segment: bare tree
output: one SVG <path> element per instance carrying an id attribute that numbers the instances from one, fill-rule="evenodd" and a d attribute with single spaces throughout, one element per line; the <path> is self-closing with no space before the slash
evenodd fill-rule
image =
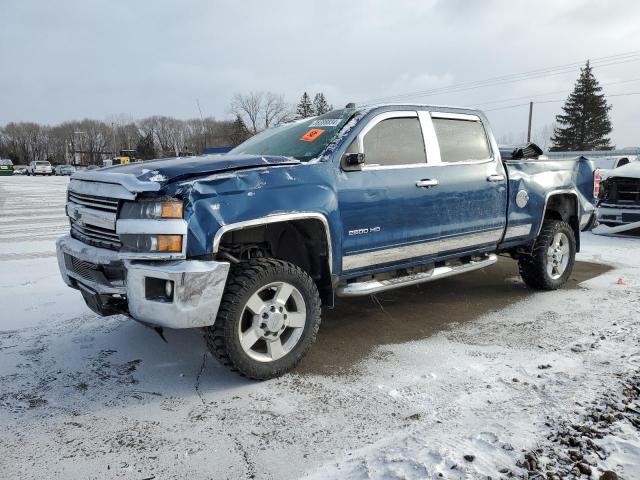
<path id="1" fill-rule="evenodd" d="M 552 145 L 551 137 L 553 136 L 555 129 L 557 123 L 553 122 L 545 125 L 534 130 L 532 137 L 532 141 L 538 145 L 543 151 L 547 152 Z"/>
<path id="2" fill-rule="evenodd" d="M 265 128 L 269 128 L 284 122 L 292 120 L 295 116 L 288 105 L 284 100 L 283 95 L 270 92 L 267 92 L 265 96 L 262 109 Z"/>
<path id="3" fill-rule="evenodd" d="M 232 99 L 230 109 L 233 114 L 241 117 L 254 135 L 261 130 L 260 126 L 262 107 L 264 96 L 264 92 L 251 92 L 245 95 L 239 94 L 235 94 Z"/>
<path id="4" fill-rule="evenodd" d="M 31 122 L 11 122 L 2 129 L 2 142 L 7 151 L 7 156 L 10 156 L 22 163 L 27 163 L 33 160 L 45 160 L 49 158 L 49 127 Z"/>
<path id="5" fill-rule="evenodd" d="M 284 100 L 283 95 L 270 92 L 251 92 L 245 95 L 239 94 L 234 95 L 230 107 L 230 112 L 235 116 L 241 118 L 252 134 L 256 134 L 265 129 L 294 118 L 294 115 L 289 106 Z"/>

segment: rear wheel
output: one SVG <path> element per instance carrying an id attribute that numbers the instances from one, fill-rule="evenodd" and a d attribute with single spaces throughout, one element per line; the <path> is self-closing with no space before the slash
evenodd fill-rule
<path id="1" fill-rule="evenodd" d="M 320 322 L 320 297 L 315 283 L 305 271 L 290 263 L 274 259 L 255 259 L 232 267 L 215 323 L 205 329 L 205 336 L 209 350 L 225 365 L 247 377 L 262 380 L 279 376 L 294 368 L 314 343 Z"/>
<path id="2" fill-rule="evenodd" d="M 565 284 L 570 276 L 575 262 L 576 242 L 573 230 L 567 222 L 555 220 L 545 220 L 539 235 L 535 241 L 531 254 L 519 258 L 519 269 L 521 277 L 529 287 L 541 290 L 556 290 Z"/>

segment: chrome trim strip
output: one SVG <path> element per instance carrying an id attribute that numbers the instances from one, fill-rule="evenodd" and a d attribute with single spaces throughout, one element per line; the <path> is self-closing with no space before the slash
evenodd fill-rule
<path id="1" fill-rule="evenodd" d="M 213 243 L 212 253 L 218 252 L 221 239 L 225 233 L 236 230 L 274 223 L 279 223 L 293 220 L 310 219 L 320 220 L 323 224 L 326 236 L 328 260 L 330 273 L 333 273 L 333 255 L 331 239 L 331 234 L 327 218 L 323 214 L 316 212 L 296 212 L 298 213 L 276 214 L 249 220 L 234 223 L 221 226 L 214 236 Z"/>
<path id="2" fill-rule="evenodd" d="M 188 225 L 186 221 L 182 219 L 164 220 L 140 219 L 119 219 L 116 224 L 116 234 L 167 234 L 186 235 L 188 230 Z"/>
<path id="3" fill-rule="evenodd" d="M 430 116 L 433 118 L 451 119 L 462 120 L 470 121 L 481 122 L 481 119 L 476 115 L 471 114 L 453 113 L 433 111 L 430 111 Z"/>
<path id="4" fill-rule="evenodd" d="M 360 131 L 357 137 L 358 149 L 359 153 L 364 153 L 364 147 L 363 140 L 367 133 L 379 123 L 385 120 L 393 118 L 416 118 L 419 116 L 415 110 L 409 111 L 400 110 L 398 111 L 384 112 L 376 116 L 368 122 L 366 126 Z"/>
<path id="5" fill-rule="evenodd" d="M 408 259 L 433 255 L 443 252 L 447 252 L 490 243 L 498 243 L 502 237 L 504 230 L 500 228 L 466 234 L 458 236 L 446 237 L 425 242 L 373 251 L 343 256 L 342 260 L 343 266 L 343 270 L 354 270 L 360 268 L 394 262 Z"/>
<path id="6" fill-rule="evenodd" d="M 528 236 L 531 232 L 532 226 L 531 222 L 526 224 L 517 225 L 513 226 L 509 226 L 506 231 L 504 238 L 505 241 L 514 238 L 524 236 Z"/>
<path id="7" fill-rule="evenodd" d="M 411 164 L 385 165 L 374 164 L 367 166 L 366 164 L 362 166 L 361 171 L 389 170 L 405 169 L 410 168 L 420 168 L 428 166 L 426 163 L 413 163 Z"/>
<path id="8" fill-rule="evenodd" d="M 427 158 L 427 166 L 441 165 L 441 154 L 439 144 L 431 117 L 427 111 L 421 110 L 418 115 L 421 125 Z"/>
<path id="9" fill-rule="evenodd" d="M 368 295 L 402 287 L 412 285 L 428 282 L 455 275 L 465 273 L 483 268 L 491 265 L 497 263 L 497 256 L 494 254 L 489 254 L 486 259 L 478 261 L 473 261 L 457 266 L 449 266 L 437 267 L 431 270 L 412 275 L 384 280 L 374 280 L 363 282 L 353 283 L 339 286 L 336 290 L 337 295 L 343 297 Z"/>

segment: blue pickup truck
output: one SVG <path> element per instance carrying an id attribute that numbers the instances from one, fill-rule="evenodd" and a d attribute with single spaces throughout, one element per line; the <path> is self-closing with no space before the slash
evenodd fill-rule
<path id="1" fill-rule="evenodd" d="M 384 105 L 356 108 L 350 103 L 346 108 L 269 129 L 223 155 L 158 160 L 75 173 L 69 182 L 67 208 L 71 233 L 57 241 L 58 262 L 65 283 L 81 292 L 89 308 L 101 315 L 125 314 L 155 328 L 203 328 L 208 347 L 221 362 L 249 378 L 268 379 L 293 369 L 314 342 L 320 323 L 321 307 L 333 307 L 334 296 L 364 296 L 491 266 L 502 253 L 518 260 L 523 282 L 535 289 L 559 289 L 571 274 L 581 232 L 593 222 L 593 167 L 586 159 L 548 160 L 521 148 L 500 152 L 484 114 L 476 110 L 418 105 Z"/>

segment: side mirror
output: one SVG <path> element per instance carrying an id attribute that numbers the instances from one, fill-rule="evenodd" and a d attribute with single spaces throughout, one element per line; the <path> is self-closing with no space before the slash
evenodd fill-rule
<path id="1" fill-rule="evenodd" d="M 345 166 L 350 167 L 356 167 L 360 166 L 365 163 L 365 153 L 347 153 L 343 155 L 343 162 Z"/>

